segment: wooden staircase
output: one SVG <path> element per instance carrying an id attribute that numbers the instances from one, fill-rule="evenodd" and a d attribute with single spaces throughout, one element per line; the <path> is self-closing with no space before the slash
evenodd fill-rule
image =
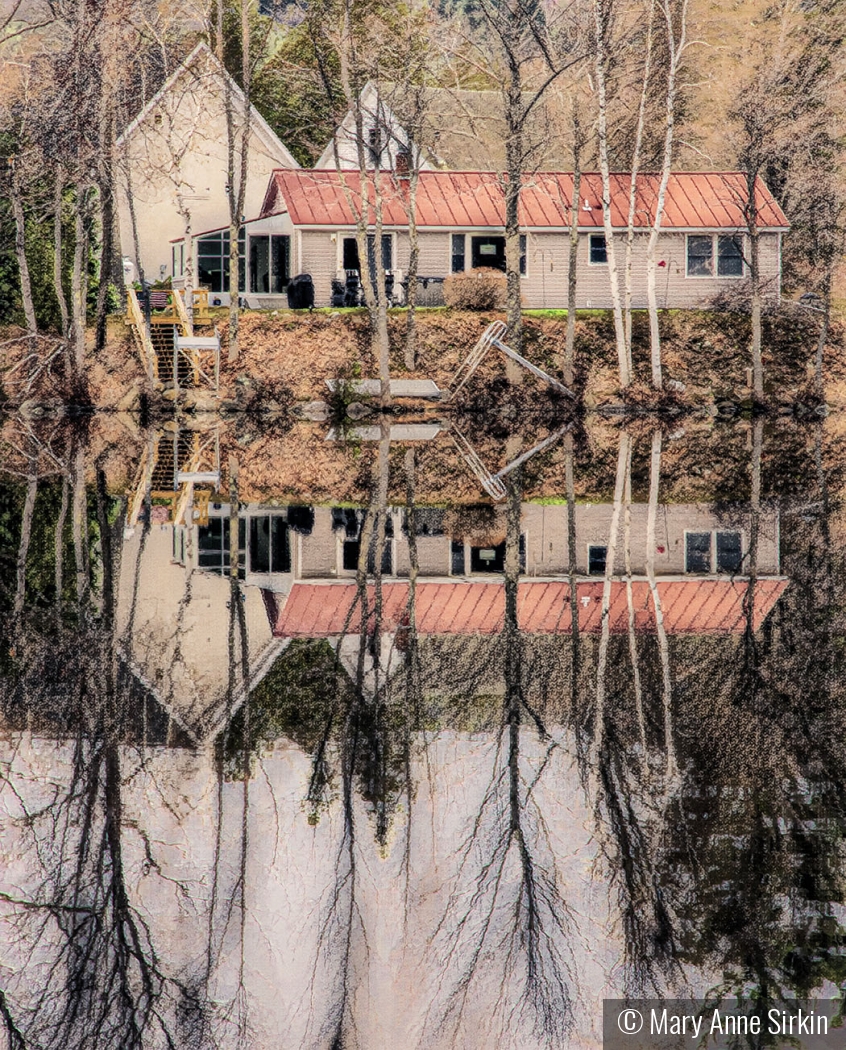
<path id="1" fill-rule="evenodd" d="M 147 497 L 168 506 L 168 521 L 174 525 L 189 523 L 207 525 L 209 504 L 220 483 L 219 430 L 216 426 L 213 430 L 204 432 L 178 429 L 151 435 L 137 470 L 127 518 L 127 527 L 133 530 L 136 525 Z"/>
<path id="2" fill-rule="evenodd" d="M 217 338 L 194 338 L 193 323 L 187 313 L 182 292 L 178 290 L 164 290 L 155 292 L 148 325 L 136 291 L 130 287 L 127 291 L 127 309 L 124 323 L 130 327 L 146 374 L 151 382 L 158 387 L 169 386 L 177 389 L 207 386 L 217 390 L 219 383 L 219 343 Z M 198 300 L 195 292 L 194 301 L 195 320 L 209 320 L 206 293 L 199 293 L 206 298 Z"/>

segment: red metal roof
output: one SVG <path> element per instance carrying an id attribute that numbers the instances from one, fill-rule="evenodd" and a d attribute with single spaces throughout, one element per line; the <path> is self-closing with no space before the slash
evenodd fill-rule
<path id="1" fill-rule="evenodd" d="M 748 582 L 729 578 L 709 579 L 659 580 L 658 589 L 668 634 L 740 634 L 746 627 L 745 601 Z M 501 582 L 440 582 L 418 583 L 416 589 L 416 623 L 420 635 L 468 634 L 496 634 L 504 628 L 504 590 Z M 296 583 L 287 598 L 267 604 L 275 637 L 331 637 L 346 633 L 361 633 L 361 614 L 355 581 L 323 583 Z M 563 581 L 528 581 L 518 584 L 518 620 L 521 631 L 543 634 L 565 633 L 571 630 L 569 584 Z M 400 582 L 382 584 L 382 630 L 390 632 L 407 623 L 409 584 Z M 602 580 L 577 583 L 580 632 L 597 633 L 601 631 Z M 757 631 L 785 589 L 788 581 L 782 578 L 759 578 L 754 593 L 754 627 Z M 654 613 L 648 582 L 636 579 L 632 584 L 636 631 L 655 631 Z M 612 633 L 625 633 L 628 629 L 628 609 L 625 582 L 612 581 L 609 617 Z M 376 589 L 368 587 L 368 607 L 372 610 Z"/>
<path id="2" fill-rule="evenodd" d="M 261 217 L 287 211 L 295 225 L 340 227 L 355 225 L 355 213 L 362 207 L 361 178 L 358 171 L 283 169 L 273 171 L 262 210 Z M 500 228 L 504 227 L 504 199 L 501 176 L 493 172 L 438 172 L 421 172 L 417 192 L 417 220 L 419 227 Z M 670 176 L 661 227 L 668 229 L 740 229 L 746 226 L 742 207 L 747 192 L 744 173 L 675 173 Z M 520 224 L 525 228 L 569 228 L 573 178 L 572 173 L 539 173 L 525 176 L 520 201 Z M 409 222 L 405 200 L 409 183 L 388 171 L 379 175 L 383 206 L 383 225 L 403 227 Z M 602 177 L 595 172 L 581 175 L 579 226 L 602 228 Z M 652 226 L 660 176 L 646 173 L 638 176 L 635 221 L 637 227 Z M 759 226 L 766 228 L 788 228 L 787 218 L 760 178 L 755 185 Z M 611 202 L 612 224 L 619 229 L 627 227 L 629 174 L 611 175 Z M 374 200 L 374 174 L 368 180 L 368 200 Z M 371 202 L 368 223 L 376 222 Z"/>

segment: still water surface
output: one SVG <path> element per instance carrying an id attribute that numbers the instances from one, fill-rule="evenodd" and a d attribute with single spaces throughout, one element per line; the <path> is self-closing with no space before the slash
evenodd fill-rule
<path id="1" fill-rule="evenodd" d="M 601 1046 L 603 999 L 632 995 L 835 996 L 846 979 L 843 930 L 846 701 L 844 691 L 843 452 L 839 421 L 653 425 L 596 423 L 565 433 L 500 476 L 506 496 L 494 502 L 481 484 L 549 436 L 393 432 L 379 425 L 329 440 L 319 427 L 250 435 L 214 421 L 158 431 L 94 420 L 86 430 L 7 419 L 3 432 L 0 834 L 0 1014 L 7 1047 L 516 1048 Z"/>

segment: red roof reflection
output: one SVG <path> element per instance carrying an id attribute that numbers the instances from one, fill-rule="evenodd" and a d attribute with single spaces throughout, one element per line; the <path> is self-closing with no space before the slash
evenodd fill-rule
<path id="1" fill-rule="evenodd" d="M 709 579 L 660 580 L 657 584 L 666 631 L 671 634 L 734 634 L 743 632 L 747 624 L 748 581 L 727 578 Z M 456 582 L 419 582 L 416 587 L 416 623 L 420 635 L 493 634 L 503 630 L 505 602 L 502 582 Z M 361 631 L 361 607 L 355 582 L 296 583 L 286 600 L 280 596 L 267 604 L 275 637 L 329 637 Z M 570 587 L 566 581 L 528 581 L 518 584 L 518 621 L 520 629 L 529 633 L 549 634 L 571 632 Z M 577 583 L 578 625 L 579 632 L 600 633 L 603 580 Z M 382 585 L 382 631 L 391 632 L 407 624 L 409 584 L 393 581 Z M 752 603 L 752 626 L 757 631 L 788 585 L 785 578 L 758 578 Z M 632 581 L 636 632 L 655 632 L 655 613 L 647 580 Z M 608 624 L 613 634 L 628 631 L 628 606 L 625 582 L 612 581 Z M 372 615 L 375 587 L 367 587 L 367 603 Z"/>

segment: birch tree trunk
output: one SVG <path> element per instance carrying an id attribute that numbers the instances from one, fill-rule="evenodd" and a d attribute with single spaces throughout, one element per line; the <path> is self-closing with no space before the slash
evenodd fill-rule
<path id="1" fill-rule="evenodd" d="M 583 140 L 578 101 L 574 93 L 573 102 L 573 157 L 574 163 L 572 196 L 570 214 L 567 315 L 566 337 L 563 376 L 564 385 L 571 389 L 574 382 L 575 354 L 575 335 L 578 269 L 579 216 L 581 185 L 581 164 Z"/>
<path id="2" fill-rule="evenodd" d="M 571 620 L 571 705 L 574 724 L 580 724 L 579 682 L 581 670 L 581 641 L 579 627 L 579 610 L 577 580 L 577 560 L 576 503 L 574 477 L 574 446 L 572 433 L 568 432 L 564 439 L 565 465 L 565 483 L 567 506 L 568 570 L 569 588 L 569 600 Z"/>
<path id="3" fill-rule="evenodd" d="M 615 560 L 624 495 L 626 478 L 631 468 L 631 438 L 627 432 L 621 431 L 613 504 L 606 554 L 606 561 L 601 604 L 601 631 L 598 650 L 596 690 L 596 703 L 594 740 L 597 753 L 602 751 L 604 733 L 606 678 L 608 651 L 610 639 L 610 612 Z"/>
<path id="4" fill-rule="evenodd" d="M 751 326 L 751 348 L 753 379 L 753 398 L 758 401 L 764 401 L 764 385 L 762 355 L 762 301 L 760 267 L 760 237 L 758 225 L 757 200 L 757 166 L 751 166 L 747 171 L 747 193 L 746 210 L 747 226 L 750 242 Z"/>
<path id="5" fill-rule="evenodd" d="M 824 312 L 820 331 L 817 343 L 814 362 L 814 385 L 816 393 L 821 398 L 825 395 L 824 379 L 824 354 L 829 334 L 831 311 L 832 270 L 832 263 L 828 262 L 823 280 L 823 290 Z"/>
<path id="6" fill-rule="evenodd" d="M 77 375 L 81 375 L 84 369 L 85 357 L 85 340 L 87 269 L 85 265 L 87 244 L 87 220 L 88 190 L 83 184 L 77 184 L 76 191 L 75 224 L 75 240 L 71 288 L 72 314 L 71 325 L 74 360 L 74 367 Z"/>
<path id="7" fill-rule="evenodd" d="M 64 536 L 69 500 L 69 490 L 68 479 L 65 474 L 62 479 L 62 492 L 60 508 L 55 528 L 54 541 L 54 575 L 56 595 L 56 606 L 60 609 L 63 599 L 63 586 L 64 580 L 63 576 L 64 560 Z"/>
<path id="8" fill-rule="evenodd" d="M 404 362 L 407 369 L 412 370 L 416 369 L 416 303 L 417 277 L 419 262 L 419 242 L 416 209 L 416 199 L 419 180 L 419 159 L 415 148 L 412 143 L 409 150 L 411 169 L 409 173 L 407 206 L 409 247 L 409 261 L 407 275 L 407 311 Z"/>
<path id="9" fill-rule="evenodd" d="M 15 597 L 13 611 L 16 627 L 20 626 L 17 622 L 24 608 L 26 589 L 26 571 L 27 559 L 31 540 L 33 519 L 38 486 L 37 467 L 37 462 L 33 456 L 30 460 L 26 494 L 22 515 L 20 537 L 17 556 Z"/>
<path id="10" fill-rule="evenodd" d="M 637 180 L 639 169 L 652 60 L 652 51 L 654 8 L 655 0 L 650 0 L 646 47 L 643 74 L 630 176 L 625 265 L 624 295 L 625 333 L 627 351 L 630 362 L 632 351 L 632 278 L 634 234 L 637 200 Z"/>
<path id="11" fill-rule="evenodd" d="M 672 727 L 672 683 L 668 639 L 664 622 L 662 606 L 655 571 L 656 529 L 660 483 L 662 436 L 660 430 L 653 432 L 650 468 L 650 483 L 646 540 L 646 568 L 655 617 L 657 640 L 662 672 L 662 689 L 666 759 L 666 775 L 668 788 L 677 768 Z"/>
<path id="12" fill-rule="evenodd" d="M 631 359 L 626 340 L 611 213 L 611 191 L 608 142 L 606 73 L 607 69 L 606 36 L 609 13 L 607 6 L 608 0 L 593 0 L 595 68 L 597 83 L 598 111 L 598 137 L 599 157 L 602 181 L 602 199 L 603 223 L 606 241 L 606 251 L 621 388 L 625 389 L 630 385 L 632 377 Z"/>
<path id="13" fill-rule="evenodd" d="M 72 526 L 76 573 L 76 589 L 78 605 L 83 608 L 89 592 L 88 526 L 87 511 L 87 494 L 85 482 L 85 469 L 84 448 L 78 443 L 73 459 L 72 490 Z"/>
<path id="14" fill-rule="evenodd" d="M 665 18 L 669 61 L 666 95 L 666 123 L 661 176 L 654 215 L 647 248 L 647 289 L 650 331 L 650 353 L 652 385 L 657 391 L 663 388 L 662 364 L 657 299 L 657 251 L 673 155 L 677 75 L 686 45 L 687 9 L 687 0 L 681 0 L 679 7 L 679 17 L 678 38 L 674 27 L 671 0 L 660 0 L 662 12 Z"/>
<path id="15" fill-rule="evenodd" d="M 629 650 L 632 667 L 635 707 L 644 759 L 646 758 L 646 730 L 643 705 L 643 695 L 638 653 L 632 579 L 631 556 L 631 459 L 629 456 L 629 469 L 626 474 L 624 494 L 624 556 L 625 568 Z"/>

